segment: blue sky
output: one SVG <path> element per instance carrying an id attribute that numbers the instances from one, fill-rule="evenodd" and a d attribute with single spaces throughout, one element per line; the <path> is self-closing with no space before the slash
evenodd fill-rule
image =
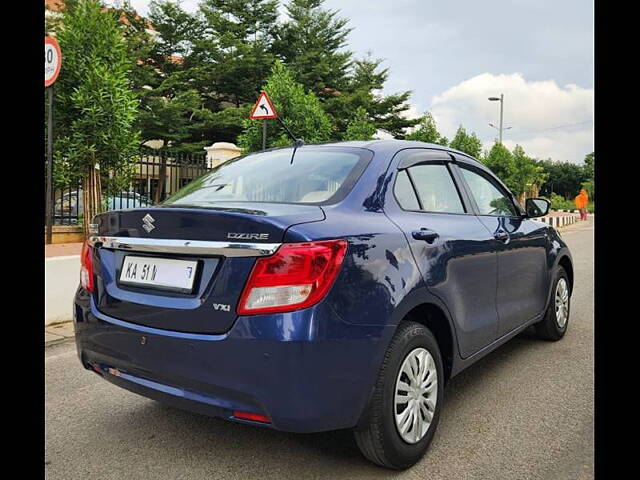
<path id="1" fill-rule="evenodd" d="M 487 123 L 499 124 L 499 102 L 489 102 L 486 97 L 505 93 L 504 125 L 513 127 L 504 133 L 504 143 L 511 148 L 519 142 L 530 155 L 579 162 L 593 149 L 593 1 L 564 0 L 458 1 L 404 0 L 326 0 L 325 7 L 340 11 L 340 16 L 348 18 L 353 29 L 349 38 L 349 48 L 358 56 L 365 56 L 369 50 L 375 58 L 382 58 L 390 71 L 385 93 L 413 90 L 411 116 L 431 110 L 442 133 L 451 139 L 459 123 L 478 134 L 488 149 L 498 133 Z M 147 12 L 149 0 L 130 0 L 141 15 Z M 181 5 L 189 12 L 197 9 L 197 0 L 184 0 Z"/>

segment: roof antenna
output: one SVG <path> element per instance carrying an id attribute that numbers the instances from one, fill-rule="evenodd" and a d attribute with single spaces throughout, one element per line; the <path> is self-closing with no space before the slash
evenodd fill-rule
<path id="1" fill-rule="evenodd" d="M 294 143 L 294 149 L 292 155 L 290 164 L 293 164 L 293 162 L 297 149 L 303 146 L 304 146 L 304 142 L 302 138 L 297 138 L 289 129 L 280 117 L 278 116 L 277 118 L 289 136 L 293 139 Z"/>

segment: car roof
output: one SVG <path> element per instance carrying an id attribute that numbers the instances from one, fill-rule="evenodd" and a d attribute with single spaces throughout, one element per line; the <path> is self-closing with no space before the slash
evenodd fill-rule
<path id="1" fill-rule="evenodd" d="M 341 146 L 365 148 L 371 150 L 375 153 L 389 153 L 408 148 L 427 148 L 440 150 L 453 153 L 463 157 L 482 166 L 485 166 L 477 159 L 472 157 L 466 153 L 452 148 L 441 145 L 419 141 L 392 139 L 386 140 L 352 141 L 335 142 L 320 144 L 324 146 Z"/>

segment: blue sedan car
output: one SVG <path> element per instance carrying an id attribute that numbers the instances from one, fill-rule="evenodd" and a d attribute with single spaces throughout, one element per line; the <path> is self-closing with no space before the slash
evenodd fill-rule
<path id="1" fill-rule="evenodd" d="M 545 199 L 528 199 L 524 210 L 500 180 L 478 161 L 461 152 L 422 142 L 390 140 L 328 144 L 269 150 L 230 160 L 193 182 L 159 206 L 103 213 L 94 218 L 93 234 L 83 247 L 81 277 L 74 308 L 77 351 L 83 366 L 122 388 L 192 411 L 258 426 L 293 432 L 313 432 L 352 428 L 362 453 L 373 462 L 394 469 L 408 468 L 420 459 L 434 437 L 443 403 L 443 388 L 449 379 L 531 325 L 544 340 L 559 340 L 566 333 L 573 280 L 572 256 L 556 229 L 532 219 L 547 213 L 549 205 Z"/>

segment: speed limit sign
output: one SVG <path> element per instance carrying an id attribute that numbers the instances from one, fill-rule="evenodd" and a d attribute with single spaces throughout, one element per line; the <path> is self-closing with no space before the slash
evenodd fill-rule
<path id="1" fill-rule="evenodd" d="M 45 37 L 45 87 L 52 85 L 56 80 L 60 71 L 62 59 L 61 51 L 58 42 L 52 37 Z"/>

